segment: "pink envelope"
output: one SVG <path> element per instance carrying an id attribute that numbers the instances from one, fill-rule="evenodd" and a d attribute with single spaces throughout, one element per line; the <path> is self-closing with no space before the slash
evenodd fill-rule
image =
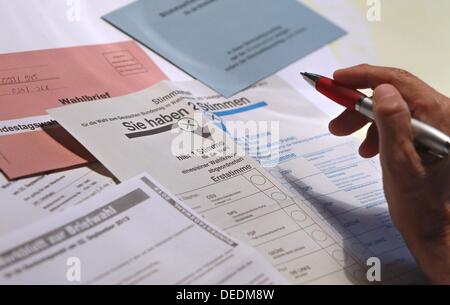
<path id="1" fill-rule="evenodd" d="M 166 78 L 164 74 L 135 42 L 130 41 L 110 44 L 57 49 L 0 55 L 0 167 L 9 179 L 13 179 L 81 165 L 96 160 L 93 156 L 46 114 L 46 110 L 52 108 L 80 102 L 97 102 L 110 97 L 119 96 L 142 90 Z"/>

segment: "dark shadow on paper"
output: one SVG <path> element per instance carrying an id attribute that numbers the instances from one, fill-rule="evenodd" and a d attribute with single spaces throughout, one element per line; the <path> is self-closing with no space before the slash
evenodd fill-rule
<path id="1" fill-rule="evenodd" d="M 51 127 L 47 128 L 43 128 L 43 131 L 53 139 L 72 153 L 83 159 L 87 162 L 91 162 L 96 161 L 95 157 L 85 148 L 68 132 L 62 127 L 58 125 L 58 126 Z"/>
<path id="2" fill-rule="evenodd" d="M 367 267 L 361 272 L 352 268 L 355 259 L 359 261 L 362 266 L 366 266 L 367 259 L 371 257 L 379 257 L 381 260 L 381 283 L 394 283 L 401 275 L 403 270 L 405 277 L 410 272 L 416 274 L 408 284 L 424 284 L 425 278 L 421 273 L 406 247 L 404 248 L 402 253 L 395 251 L 383 253 L 377 253 L 373 251 L 371 245 L 357 234 L 353 234 L 351 229 L 344 228 L 350 223 L 358 222 L 368 228 L 378 228 L 378 230 L 385 229 L 392 236 L 397 232 L 399 251 L 405 245 L 402 237 L 395 229 L 390 219 L 388 210 L 384 208 L 376 208 L 372 207 L 370 213 L 363 213 L 368 209 L 361 208 L 355 209 L 355 206 L 349 204 L 338 200 L 334 198 L 311 191 L 312 188 L 291 174 L 283 175 L 284 180 L 304 198 L 308 200 L 308 206 L 314 210 L 329 226 L 333 228 L 338 235 L 344 236 L 343 241 L 345 253 L 344 264 L 347 278 L 352 282 L 359 283 L 364 282 L 368 284 L 366 273 L 369 267 Z M 398 274 L 394 275 L 391 271 L 382 272 L 391 268 L 394 263 Z M 404 255 L 412 259 L 404 260 L 400 259 Z M 380 228 L 380 220 L 383 221 L 384 228 Z M 384 236 L 377 241 L 382 243 Z"/>
<path id="3" fill-rule="evenodd" d="M 17 181 L 23 179 L 36 177 L 49 174 L 52 174 L 79 168 L 87 167 L 97 173 L 106 177 L 113 179 L 118 184 L 118 179 L 110 172 L 96 160 L 96 158 L 85 148 L 68 132 L 62 127 L 59 125 L 57 126 L 47 127 L 43 128 L 44 132 L 59 144 L 72 153 L 85 160 L 87 162 L 78 165 L 60 168 L 55 170 L 36 173 L 31 175 L 25 176 L 15 179 L 9 178 L 7 174 L 2 171 L 3 175 L 10 181 Z"/>

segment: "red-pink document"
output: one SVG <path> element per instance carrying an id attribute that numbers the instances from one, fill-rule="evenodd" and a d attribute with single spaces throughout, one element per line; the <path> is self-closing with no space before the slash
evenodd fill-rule
<path id="1" fill-rule="evenodd" d="M 47 109 L 74 103 L 97 101 L 141 90 L 167 78 L 135 42 L 130 42 L 47 50 L 0 55 L 0 168 L 9 178 L 13 179 L 45 172 L 77 166 L 95 160 L 92 156 L 72 137 L 46 114 Z"/>

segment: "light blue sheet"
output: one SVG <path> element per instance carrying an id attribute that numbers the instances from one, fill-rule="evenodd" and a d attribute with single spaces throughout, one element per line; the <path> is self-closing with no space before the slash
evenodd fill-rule
<path id="1" fill-rule="evenodd" d="M 345 34 L 343 30 L 295 0 L 140 0 L 105 16 L 104 19 L 165 58 L 189 74 L 223 95 L 229 97 L 276 72 L 317 49 Z"/>

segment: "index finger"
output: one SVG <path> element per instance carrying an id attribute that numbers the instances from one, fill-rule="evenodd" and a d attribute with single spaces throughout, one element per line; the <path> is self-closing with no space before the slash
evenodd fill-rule
<path id="1" fill-rule="evenodd" d="M 343 85 L 357 89 L 364 89 L 369 88 L 374 89 L 380 85 L 385 84 L 390 84 L 396 87 L 405 99 L 410 102 L 414 102 L 418 96 L 422 96 L 425 94 L 435 93 L 435 91 L 424 82 L 412 74 L 404 70 L 395 68 L 374 66 L 365 64 L 335 71 L 334 75 L 334 79 Z"/>

